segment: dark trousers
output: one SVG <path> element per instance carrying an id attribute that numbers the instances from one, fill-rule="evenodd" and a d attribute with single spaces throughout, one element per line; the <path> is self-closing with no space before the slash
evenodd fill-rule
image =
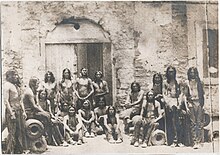
<path id="1" fill-rule="evenodd" d="M 191 132 L 192 138 L 194 143 L 199 143 L 203 142 L 203 116 L 204 116 L 202 107 L 199 104 L 195 105 L 197 104 L 192 104 L 192 107 L 189 108 L 190 112 L 191 128 Z"/>
<path id="2" fill-rule="evenodd" d="M 6 119 L 8 130 L 7 145 L 6 150 L 6 154 L 19 154 L 23 153 L 23 151 L 27 149 L 27 141 L 25 131 L 25 120 L 23 119 L 22 110 L 20 109 L 14 110 L 16 118 L 15 119 L 11 119 L 11 116 L 8 110 L 6 110 Z"/>

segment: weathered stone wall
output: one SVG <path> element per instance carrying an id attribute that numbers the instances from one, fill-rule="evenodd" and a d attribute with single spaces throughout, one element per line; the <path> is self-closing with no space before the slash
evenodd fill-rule
<path id="1" fill-rule="evenodd" d="M 135 80 L 141 83 L 143 89 L 147 90 L 149 85 L 152 81 L 152 77 L 155 72 L 160 72 L 164 74 L 167 66 L 173 64 L 177 69 L 178 78 L 182 77 L 186 78 L 186 72 L 189 66 L 193 64 L 190 58 L 194 56 L 197 51 L 197 47 L 195 27 L 195 22 L 200 21 L 205 21 L 204 17 L 205 13 L 204 4 L 197 4 L 161 2 L 48 2 L 44 2 L 2 2 L 1 5 L 2 18 L 3 52 L 4 73 L 9 68 L 13 67 L 18 69 L 23 78 L 23 82 L 27 83 L 30 77 L 34 75 L 38 77 L 42 80 L 45 70 L 42 55 L 41 44 L 42 40 L 46 38 L 48 33 L 52 32 L 56 28 L 56 24 L 66 18 L 72 17 L 85 18 L 90 19 L 102 26 L 105 31 L 109 33 L 112 46 L 112 60 L 114 75 L 113 79 L 116 90 L 114 96 L 118 103 L 124 102 L 127 92 L 130 87 L 130 83 Z M 209 21 L 217 22 L 217 4 L 208 4 Z M 213 89 L 216 95 L 218 91 L 218 86 Z M 218 98 L 214 97 L 216 100 L 212 102 L 218 103 Z"/>

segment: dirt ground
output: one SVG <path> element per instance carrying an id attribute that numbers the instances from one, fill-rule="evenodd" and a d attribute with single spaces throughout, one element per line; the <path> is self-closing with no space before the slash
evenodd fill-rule
<path id="1" fill-rule="evenodd" d="M 219 139 L 217 139 L 212 142 L 208 143 L 204 143 L 202 147 L 198 149 L 194 149 L 191 147 L 178 147 L 164 146 L 166 145 L 160 146 L 153 146 L 145 148 L 137 147 L 135 147 L 131 145 L 130 144 L 129 136 L 123 134 L 124 142 L 119 144 L 111 144 L 107 142 L 104 138 L 106 136 L 102 135 L 98 136 L 92 139 L 93 138 L 85 138 L 86 143 L 82 145 L 71 145 L 67 147 L 59 146 L 58 147 L 54 146 L 48 146 L 48 150 L 42 154 L 85 154 L 90 153 L 94 154 L 101 153 L 144 153 L 163 154 L 167 154 L 173 153 L 171 154 L 180 153 L 213 153 L 213 147 L 214 149 L 214 153 L 219 153 Z"/>

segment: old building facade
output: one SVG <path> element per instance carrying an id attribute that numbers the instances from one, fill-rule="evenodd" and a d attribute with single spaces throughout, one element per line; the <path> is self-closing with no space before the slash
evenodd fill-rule
<path id="1" fill-rule="evenodd" d="M 186 79 L 186 73 L 188 68 L 192 66 L 198 67 L 201 78 L 205 82 L 206 96 L 206 109 L 210 111 L 210 96 L 214 106 L 213 110 L 217 114 L 219 109 L 218 104 L 218 74 L 212 74 L 209 79 L 208 68 L 212 66 L 218 69 L 218 6 L 217 1 L 194 1 L 180 2 L 176 1 L 168 2 L 153 1 L 137 2 L 128 1 L 126 2 L 85 2 L 81 1 L 77 2 L 54 2 L 41 1 L 37 2 L 1 2 L 1 14 L 3 75 L 10 68 L 14 68 L 18 70 L 23 79 L 23 83 L 26 84 L 31 76 L 36 76 L 43 80 L 45 72 L 49 70 L 53 71 L 57 80 L 61 79 L 62 70 L 67 67 L 71 69 L 72 75 L 75 79 L 78 75 L 80 68 L 85 67 L 89 69 L 89 76 L 93 78 L 95 70 L 102 70 L 104 73 L 104 79 L 108 81 L 111 93 L 110 97 L 115 105 L 124 102 L 126 94 L 132 81 L 140 82 L 143 89 L 147 91 L 149 85 L 152 81 L 152 77 L 155 72 L 165 73 L 167 66 L 172 65 L 177 68 L 177 75 L 178 79 Z M 211 78 L 211 90 L 210 87 L 210 80 Z"/>

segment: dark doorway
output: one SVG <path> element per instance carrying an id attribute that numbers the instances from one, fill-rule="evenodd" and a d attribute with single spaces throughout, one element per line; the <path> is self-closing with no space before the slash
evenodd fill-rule
<path id="1" fill-rule="evenodd" d="M 78 75 L 79 77 L 80 69 L 84 67 L 88 69 L 88 75 L 93 81 L 95 72 L 99 70 L 103 72 L 104 77 L 102 78 L 108 83 L 110 94 L 106 96 L 108 104 L 113 104 L 112 101 L 112 80 L 111 53 L 110 43 L 84 43 L 82 44 L 77 44 L 77 50 L 76 48 L 77 58 L 77 69 Z"/>

